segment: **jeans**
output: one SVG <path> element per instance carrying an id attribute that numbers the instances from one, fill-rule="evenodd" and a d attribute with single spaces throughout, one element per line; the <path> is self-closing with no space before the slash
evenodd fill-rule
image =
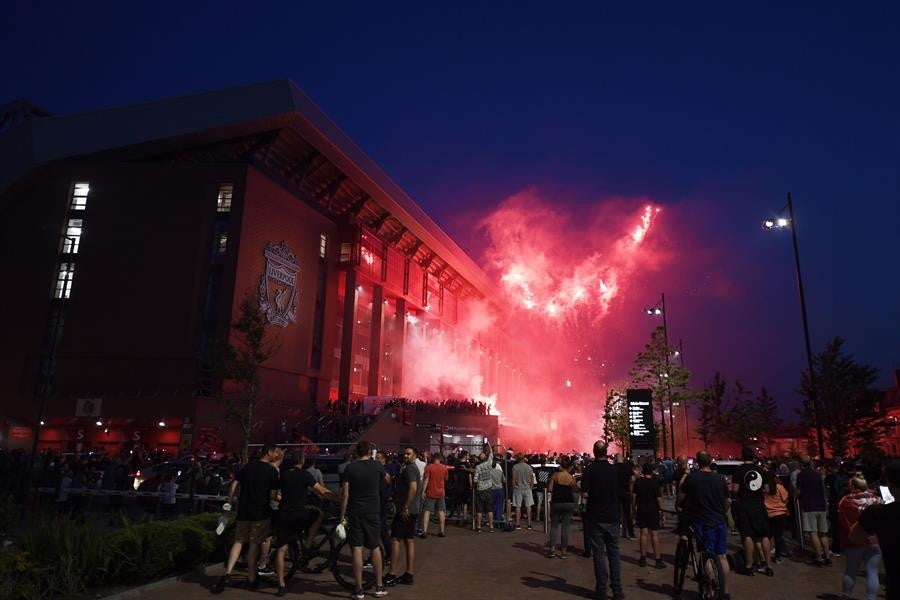
<path id="1" fill-rule="evenodd" d="M 598 598 L 606 598 L 607 584 L 609 582 L 614 598 L 620 598 L 624 596 L 621 578 L 621 568 L 619 547 L 618 543 L 620 523 L 603 523 L 591 520 L 589 515 L 585 515 L 585 522 L 588 528 L 589 551 L 592 555 L 596 582 L 596 593 Z"/>
<path id="2" fill-rule="evenodd" d="M 559 502 L 551 504 L 551 521 L 550 542 L 551 550 L 554 546 L 556 541 L 558 540 L 561 551 L 565 552 L 568 547 L 570 523 L 575 510 L 576 504 L 573 502 Z"/>
<path id="3" fill-rule="evenodd" d="M 869 545 L 864 547 L 844 548 L 845 566 L 842 581 L 842 593 L 848 596 L 852 593 L 860 564 L 865 563 L 867 587 L 867 600 L 875 600 L 879 590 L 879 577 L 878 570 L 881 557 L 881 551 L 879 545 Z"/>

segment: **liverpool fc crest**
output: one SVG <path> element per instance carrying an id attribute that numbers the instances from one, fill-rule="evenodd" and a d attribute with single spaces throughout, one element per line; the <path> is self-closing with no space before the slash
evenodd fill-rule
<path id="1" fill-rule="evenodd" d="M 259 285 L 259 309 L 263 312 L 270 323 L 283 327 L 295 322 L 297 303 L 297 277 L 299 270 L 299 266 L 296 256 L 290 252 L 285 242 L 267 244 L 264 251 L 266 262 L 265 271 L 261 277 Z"/>

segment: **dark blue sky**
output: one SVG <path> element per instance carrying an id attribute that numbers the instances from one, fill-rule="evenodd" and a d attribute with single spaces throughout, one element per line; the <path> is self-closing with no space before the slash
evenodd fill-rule
<path id="1" fill-rule="evenodd" d="M 900 4 L 892 2 L 721 3 L 573 3 L 552 9 L 548 3 L 337 3 L 285 2 L 283 6 L 215 3 L 69 3 L 19 2 L 6 6 L 0 26 L 0 49 L 5 57 L 0 102 L 25 97 L 55 113 L 66 113 L 284 77 L 294 80 L 459 242 L 477 255 L 484 241 L 470 223 L 509 195 L 534 185 L 566 211 L 611 197 L 647 197 L 665 205 L 673 247 L 702 248 L 716 258 L 705 265 L 730 293 L 710 294 L 685 251 L 671 269 L 646 283 L 649 304 L 660 288 L 668 290 L 673 337 L 684 337 L 689 364 L 704 379 L 716 368 L 753 386 L 768 385 L 779 399 L 789 404 L 805 363 L 789 237 L 762 233 L 758 221 L 784 206 L 786 191 L 794 192 L 815 349 L 837 334 L 846 337 L 848 351 L 881 370 L 879 385 L 887 386 L 900 358 Z"/>

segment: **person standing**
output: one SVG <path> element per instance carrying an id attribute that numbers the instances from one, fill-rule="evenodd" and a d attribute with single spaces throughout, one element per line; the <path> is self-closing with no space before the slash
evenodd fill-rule
<path id="1" fill-rule="evenodd" d="M 531 508 L 534 504 L 533 491 L 535 484 L 535 474 L 533 469 L 526 461 L 523 453 L 517 454 L 517 461 L 512 470 L 513 500 L 513 505 L 515 509 L 515 513 L 516 529 L 521 530 L 521 518 L 522 508 L 524 507 L 526 518 L 527 530 L 533 530 L 532 523 Z"/>
<path id="2" fill-rule="evenodd" d="M 501 456 L 495 456 L 494 466 L 491 471 L 492 485 L 492 497 L 494 520 L 496 522 L 504 519 L 504 488 L 506 481 L 505 474 L 501 462 Z"/>
<path id="3" fill-rule="evenodd" d="M 622 454 L 616 454 L 614 459 L 618 480 L 619 497 L 621 521 L 622 525 L 621 530 L 621 537 L 627 539 L 631 539 L 635 537 L 633 507 L 633 486 L 635 482 L 634 473 L 634 465 L 630 460 L 626 460 Z"/>
<path id="4" fill-rule="evenodd" d="M 618 480 L 616 469 L 607 459 L 607 445 L 599 440 L 594 443 L 593 449 L 594 461 L 584 471 L 581 483 L 582 492 L 587 494 L 587 506 L 584 518 L 589 547 L 585 550 L 592 555 L 596 582 L 596 593 L 599 598 L 605 598 L 608 584 L 611 588 L 614 600 L 624 599 L 624 592 L 621 579 L 621 568 L 619 548 L 619 513 Z"/>
<path id="5" fill-rule="evenodd" d="M 384 567 L 389 567 L 392 560 L 391 554 L 390 525 L 389 515 L 392 492 L 391 478 L 389 476 L 382 479 L 379 492 L 380 510 L 380 536 L 383 555 L 383 563 Z M 386 468 L 388 458 L 386 453 L 379 449 L 376 453 L 376 461 Z"/>
<path id="6" fill-rule="evenodd" d="M 789 493 L 782 481 L 774 471 L 770 470 L 766 472 L 764 503 L 769 521 L 769 529 L 774 550 L 773 559 L 776 563 L 781 559 L 788 556 L 787 550 L 784 538 L 785 525 L 788 518 L 789 511 L 788 507 Z"/>
<path id="7" fill-rule="evenodd" d="M 637 526 L 640 532 L 639 545 L 640 554 L 639 567 L 645 567 L 647 550 L 651 544 L 655 559 L 655 568 L 659 569 L 666 567 L 661 557 L 659 531 L 661 525 L 663 512 L 663 502 L 660 482 L 654 475 L 654 466 L 650 463 L 645 463 L 642 468 L 642 475 L 633 485 L 633 494 L 634 512 Z"/>
<path id="8" fill-rule="evenodd" d="M 363 548 L 371 550 L 371 560 L 376 580 L 375 597 L 387 596 L 383 578 L 383 568 L 380 544 L 380 492 L 382 481 L 390 481 L 384 467 L 371 457 L 372 445 L 366 441 L 359 441 L 356 446 L 356 460 L 347 464 L 342 476 L 340 508 L 340 521 L 347 524 L 347 542 L 351 548 L 356 589 L 351 595 L 352 599 L 361 600 L 366 597 L 362 589 L 363 557 Z"/>
<path id="9" fill-rule="evenodd" d="M 175 481 L 175 474 L 169 474 L 159 488 L 161 500 L 160 508 L 161 510 L 161 515 L 164 520 L 169 520 L 175 517 L 177 498 L 176 496 L 178 485 Z"/>
<path id="10" fill-rule="evenodd" d="M 796 492 L 800 506 L 803 533 L 809 534 L 814 556 L 812 564 L 816 566 L 831 565 L 831 560 L 829 554 L 829 526 L 827 515 L 826 491 L 823 479 L 819 472 L 813 468 L 810 456 L 802 456 L 801 461 L 802 468 L 796 477 Z"/>
<path id="11" fill-rule="evenodd" d="M 551 497 L 551 521 L 549 558 L 557 557 L 561 559 L 567 559 L 568 539 L 571 520 L 576 508 L 576 498 L 575 494 L 578 490 L 576 481 L 572 474 L 573 465 L 568 457 L 562 457 L 560 461 L 560 468 L 551 478 L 548 484 L 548 491 Z M 554 544 L 558 540 L 558 547 Z"/>
<path id="12" fill-rule="evenodd" d="M 475 466 L 474 477 L 476 489 L 475 504 L 475 523 L 476 531 L 480 533 L 482 529 L 482 518 L 486 513 L 489 526 L 488 532 L 493 533 L 494 529 L 493 500 L 492 487 L 493 451 L 490 443 L 486 443 L 479 457 L 480 462 Z"/>
<path id="13" fill-rule="evenodd" d="M 385 578 L 385 585 L 392 586 L 399 584 L 412 585 L 414 581 L 415 548 L 414 543 L 416 525 L 421 506 L 419 490 L 421 483 L 416 462 L 417 451 L 411 447 L 406 447 L 403 454 L 404 464 L 397 478 L 394 496 L 395 514 L 391 532 L 391 549 L 392 560 L 390 571 Z M 406 551 L 406 571 L 401 575 L 397 575 L 397 568 L 400 556 L 401 540 Z"/>
<path id="14" fill-rule="evenodd" d="M 754 572 L 754 557 L 756 552 L 765 560 L 764 575 L 774 576 L 771 561 L 771 546 L 769 538 L 769 520 L 764 501 L 764 476 L 762 468 L 754 462 L 755 452 L 751 447 L 743 447 L 742 452 L 742 464 L 735 470 L 732 480 L 732 491 L 739 500 L 735 510 L 738 529 L 742 540 L 744 556 L 744 566 L 736 568 L 739 574 L 752 576 Z"/>
<path id="15" fill-rule="evenodd" d="M 708 452 L 700 450 L 695 457 L 699 470 L 689 473 L 683 480 L 679 501 L 684 508 L 684 516 L 688 523 L 694 530 L 694 535 L 702 549 L 718 557 L 723 575 L 723 600 L 729 600 L 730 596 L 727 592 L 729 566 L 726 558 L 729 529 L 726 519 L 726 514 L 730 506 L 727 482 L 724 477 L 712 471 L 712 458 Z"/>
<path id="16" fill-rule="evenodd" d="M 857 525 L 853 527 L 849 541 L 855 544 L 860 544 L 869 535 L 876 535 L 883 557 L 886 576 L 886 600 L 900 600 L 900 502 L 895 500 L 890 503 L 871 506 L 862 512 Z M 888 490 L 893 498 L 900 498 L 900 460 L 894 460 L 888 464 L 885 470 Z"/>
<path id="17" fill-rule="evenodd" d="M 247 545 L 248 584 L 251 589 L 258 588 L 259 580 L 256 568 L 260 552 L 260 547 L 269 535 L 270 523 L 272 515 L 271 501 L 276 498 L 278 483 L 278 471 L 273 465 L 278 448 L 271 444 L 267 444 L 263 446 L 260 458 L 249 463 L 240 470 L 236 479 L 232 482 L 229 492 L 227 506 L 232 504 L 236 494 L 238 499 L 234 542 L 231 547 L 225 571 L 213 588 L 213 593 L 221 593 L 230 582 L 231 573 L 242 552 L 243 546 Z"/>
<path id="18" fill-rule="evenodd" d="M 446 507 L 446 499 L 445 484 L 448 478 L 449 470 L 442 462 L 441 454 L 437 452 L 433 454 L 431 463 L 425 468 L 422 492 L 424 503 L 422 520 L 423 524 L 422 538 L 427 537 L 432 511 L 437 513 L 439 525 L 438 537 L 445 537 Z"/>
<path id="19" fill-rule="evenodd" d="M 855 579 L 861 563 L 865 566 L 867 586 L 867 600 L 876 600 L 880 586 L 878 570 L 881 559 L 881 552 L 876 535 L 870 535 L 862 542 L 850 539 L 850 533 L 864 511 L 879 502 L 878 496 L 869 490 L 866 480 L 862 477 L 855 477 L 850 481 L 848 493 L 839 501 L 837 509 L 838 519 L 838 532 L 841 539 L 840 546 L 845 554 L 845 567 L 842 580 L 842 598 L 850 598 L 855 584 Z"/>

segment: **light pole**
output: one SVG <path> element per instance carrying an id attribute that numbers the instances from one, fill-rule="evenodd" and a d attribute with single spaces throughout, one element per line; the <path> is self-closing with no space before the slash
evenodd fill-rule
<path id="1" fill-rule="evenodd" d="M 663 406 L 668 405 L 669 419 L 669 429 L 671 436 L 671 456 L 675 458 L 675 440 L 674 417 L 672 410 L 671 391 L 671 387 L 669 379 L 670 371 L 670 362 L 667 332 L 667 317 L 664 292 L 662 292 L 660 301 L 652 307 L 646 309 L 647 314 L 653 316 L 661 316 L 663 321 L 663 328 L 665 351 L 665 370 L 664 377 L 666 381 L 666 399 Z M 663 446 L 664 452 L 666 451 L 665 408 L 662 412 L 663 422 Z"/>
<path id="2" fill-rule="evenodd" d="M 790 228 L 792 235 L 793 248 L 804 332 L 805 348 L 809 374 L 809 396 L 817 438 L 818 450 L 820 461 L 825 459 L 824 442 L 816 386 L 816 379 L 814 369 L 804 289 L 801 270 L 797 238 L 791 193 L 787 193 L 787 208 L 788 216 L 779 215 L 773 219 L 769 219 L 763 222 L 763 227 L 768 230 Z"/>

